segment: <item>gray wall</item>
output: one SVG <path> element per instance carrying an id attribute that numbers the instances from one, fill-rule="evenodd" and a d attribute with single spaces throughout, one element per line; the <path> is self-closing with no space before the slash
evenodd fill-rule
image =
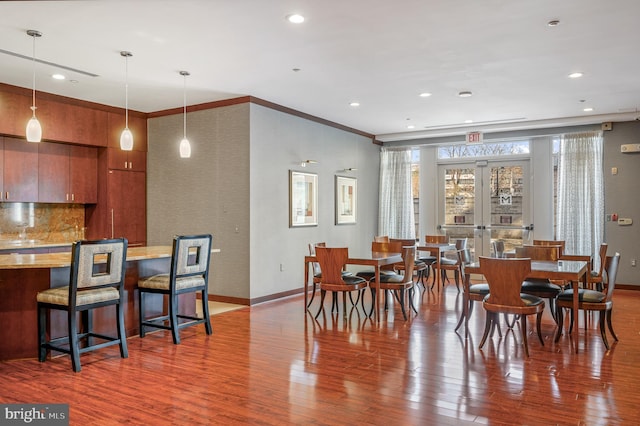
<path id="1" fill-rule="evenodd" d="M 619 217 L 634 219 L 631 226 L 621 226 L 614 222 L 605 222 L 605 242 L 609 243 L 608 255 L 620 251 L 621 257 L 617 280 L 619 284 L 627 284 L 640 285 L 640 264 L 635 267 L 631 267 L 631 260 L 635 259 L 640 263 L 640 202 L 639 191 L 636 185 L 640 180 L 640 153 L 621 153 L 620 145 L 633 143 L 640 144 L 640 121 L 613 123 L 613 130 L 603 132 L 604 140 L 605 210 L 607 214 L 617 213 Z M 618 167 L 618 175 L 612 175 L 611 167 Z"/>
<path id="2" fill-rule="evenodd" d="M 213 256 L 210 294 L 252 300 L 301 288 L 304 280 L 303 257 L 308 251 L 308 243 L 324 241 L 331 245 L 346 245 L 353 251 L 368 252 L 377 227 L 379 148 L 364 137 L 258 105 L 246 103 L 238 105 L 188 113 L 187 132 L 192 145 L 192 159 L 179 159 L 178 144 L 182 136 L 182 115 L 176 115 L 149 119 L 148 187 L 147 196 L 148 244 L 169 244 L 174 233 L 211 232 L 214 237 L 214 246 L 223 251 Z M 289 173 L 291 169 L 317 173 L 319 180 L 319 226 L 289 229 Z M 338 226 L 334 225 L 334 180 L 336 174 L 358 177 L 358 224 Z M 319 162 L 304 168 L 300 167 L 300 162 L 310 158 Z M 357 172 L 343 173 L 344 168 L 358 168 Z"/>

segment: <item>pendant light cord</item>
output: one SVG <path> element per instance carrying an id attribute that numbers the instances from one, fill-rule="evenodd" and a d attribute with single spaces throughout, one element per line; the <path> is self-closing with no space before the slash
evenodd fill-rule
<path id="1" fill-rule="evenodd" d="M 184 81 L 183 86 L 183 129 L 184 139 L 186 139 L 186 78 L 188 74 L 186 72 L 182 74 L 184 78 L 183 81 Z"/>
<path id="2" fill-rule="evenodd" d="M 36 34 L 32 35 L 33 40 L 32 55 L 33 76 L 33 80 L 32 82 L 33 86 L 32 95 L 32 106 L 31 108 L 33 112 L 33 116 L 35 119 L 36 103 L 36 60 L 35 56 L 36 52 L 36 36 L 37 38 Z"/>
<path id="3" fill-rule="evenodd" d="M 128 59 L 129 55 L 126 55 L 125 58 L 125 129 L 128 129 Z"/>

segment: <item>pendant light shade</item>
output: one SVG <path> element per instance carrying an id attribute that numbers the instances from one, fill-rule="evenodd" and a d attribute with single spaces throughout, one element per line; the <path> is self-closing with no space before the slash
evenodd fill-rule
<path id="1" fill-rule="evenodd" d="M 128 58 L 132 56 L 132 53 L 127 51 L 121 51 L 120 53 L 125 59 L 125 129 L 122 131 L 120 139 L 120 146 L 121 150 L 127 151 L 131 151 L 133 148 L 133 136 L 131 132 L 128 127 Z"/>
<path id="2" fill-rule="evenodd" d="M 36 74 L 35 69 L 36 65 L 35 52 L 35 39 L 43 35 L 38 31 L 34 30 L 28 30 L 27 34 L 33 38 L 33 53 L 32 57 L 33 63 L 33 78 L 32 101 L 32 105 L 30 108 L 32 111 L 32 116 L 28 122 L 26 128 L 26 138 L 28 142 L 41 142 L 42 136 L 42 127 L 36 116 L 36 106 L 35 102 L 36 86 L 35 84 L 36 80 Z"/>
<path id="3" fill-rule="evenodd" d="M 180 71 L 180 75 L 182 75 L 184 79 L 183 92 L 183 138 L 180 143 L 179 148 L 180 158 L 191 158 L 191 149 L 189 140 L 187 139 L 186 130 L 186 77 L 191 74 L 186 71 Z"/>

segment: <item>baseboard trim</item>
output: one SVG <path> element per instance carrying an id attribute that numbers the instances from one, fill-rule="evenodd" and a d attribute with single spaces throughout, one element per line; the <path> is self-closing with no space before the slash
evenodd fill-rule
<path id="1" fill-rule="evenodd" d="M 213 302 L 217 302 L 230 303 L 250 306 L 291 296 L 303 293 L 303 289 L 299 288 L 269 295 L 251 299 L 208 294 L 208 300 Z M 198 293 L 196 298 L 200 299 L 200 295 Z"/>

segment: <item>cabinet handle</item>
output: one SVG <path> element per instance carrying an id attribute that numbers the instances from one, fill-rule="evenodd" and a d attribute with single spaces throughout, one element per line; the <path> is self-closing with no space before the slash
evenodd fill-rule
<path id="1" fill-rule="evenodd" d="M 73 194 L 71 194 L 71 200 L 74 201 L 75 201 L 75 195 Z"/>
<path id="2" fill-rule="evenodd" d="M 67 192 L 66 197 L 66 201 L 69 201 L 69 195 Z"/>
<path id="3" fill-rule="evenodd" d="M 112 233 L 111 237 L 113 240 L 114 236 L 114 209 L 111 209 L 111 228 Z"/>
<path id="4" fill-rule="evenodd" d="M 128 162 L 126 160 L 124 164 L 125 169 L 129 168 L 127 166 Z"/>
<path id="5" fill-rule="evenodd" d="M 7 200 L 9 200 L 9 193 L 7 190 L 5 198 Z"/>
<path id="6" fill-rule="evenodd" d="M 129 169 L 132 169 L 132 162 L 129 162 Z"/>

